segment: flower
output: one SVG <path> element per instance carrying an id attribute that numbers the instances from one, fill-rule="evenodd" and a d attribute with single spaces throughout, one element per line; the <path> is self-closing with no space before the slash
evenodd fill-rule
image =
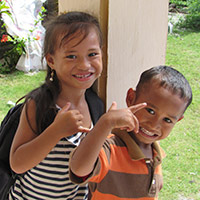
<path id="1" fill-rule="evenodd" d="M 2 37 L 1 42 L 7 42 L 8 40 L 8 35 L 3 34 Z"/>
<path id="2" fill-rule="evenodd" d="M 40 39 L 40 36 L 38 34 L 35 39 L 38 40 Z"/>

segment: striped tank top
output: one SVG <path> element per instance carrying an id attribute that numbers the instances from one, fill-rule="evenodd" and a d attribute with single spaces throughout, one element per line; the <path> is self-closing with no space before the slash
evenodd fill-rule
<path id="1" fill-rule="evenodd" d="M 15 183 L 11 189 L 9 196 L 9 200 L 57 200 L 55 199 L 64 200 L 80 200 L 87 199 L 88 192 L 87 185 L 79 186 L 72 183 L 69 179 L 69 156 L 71 152 L 80 142 L 84 134 L 78 133 L 66 138 L 62 138 L 58 143 L 51 151 L 44 160 L 39 163 L 38 165 L 24 173 L 23 175 L 18 177 Z"/>

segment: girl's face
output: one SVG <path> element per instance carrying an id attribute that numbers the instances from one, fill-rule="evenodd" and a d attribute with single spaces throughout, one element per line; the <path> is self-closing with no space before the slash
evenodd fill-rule
<path id="1" fill-rule="evenodd" d="M 46 57 L 47 62 L 50 67 L 55 70 L 61 85 L 61 88 L 76 89 L 86 89 L 92 86 L 94 82 L 100 75 L 102 71 L 102 54 L 99 42 L 98 36 L 94 28 L 91 28 L 89 33 L 86 38 L 82 40 L 83 36 L 82 34 L 78 35 L 72 35 L 72 39 L 65 44 L 60 47 L 58 47 L 53 55 L 48 54 Z M 59 37 L 61 41 L 62 37 Z"/>
<path id="2" fill-rule="evenodd" d="M 177 95 L 172 93 L 171 91 L 165 88 L 161 87 L 156 83 L 151 83 L 142 90 L 139 93 L 138 97 L 132 101 L 132 104 L 136 104 L 144 102 L 148 103 L 146 107 L 136 112 L 135 115 L 138 119 L 140 128 L 139 127 L 139 132 L 135 134 L 136 138 L 141 142 L 145 144 L 150 144 L 155 141 L 163 139 L 167 137 L 170 133 L 176 122 L 182 118 L 183 113 L 186 106 L 186 102 Z M 133 96 L 135 97 L 135 91 L 131 91 L 134 92 Z"/>

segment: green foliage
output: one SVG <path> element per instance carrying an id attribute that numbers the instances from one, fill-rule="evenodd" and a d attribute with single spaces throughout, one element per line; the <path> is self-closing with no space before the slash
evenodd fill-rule
<path id="1" fill-rule="evenodd" d="M 10 73 L 14 71 L 15 69 L 15 67 L 19 59 L 22 54 L 25 54 L 25 43 L 24 39 L 22 39 L 18 37 L 17 36 L 13 37 L 9 35 L 2 35 L 3 39 L 1 41 L 3 40 L 10 45 L 11 48 L 4 48 L 3 51 L 4 51 L 1 57 L 3 58 L 2 62 L 0 66 L 0 73 L 4 74 L 6 73 Z M 0 48 L 4 47 L 2 46 L 4 45 L 0 45 Z M 7 44 L 3 46 L 6 47 L 7 45 Z"/>
<path id="2" fill-rule="evenodd" d="M 170 0 L 169 3 L 171 4 L 175 4 L 177 8 L 181 8 L 180 9 L 188 6 L 190 0 Z"/>
<path id="3" fill-rule="evenodd" d="M 190 0 L 190 3 L 188 7 L 188 15 L 186 15 L 186 20 L 182 23 L 182 27 L 188 28 L 196 30 L 200 30 L 200 0 Z"/>
<path id="4" fill-rule="evenodd" d="M 0 16 L 2 13 L 6 13 L 7 15 L 11 16 L 11 15 L 8 9 L 9 9 L 8 5 L 7 7 L 4 0 L 0 0 Z"/>
<path id="5" fill-rule="evenodd" d="M 177 8 L 180 8 L 180 12 L 184 8 L 186 7 L 187 13 L 184 18 L 180 19 L 177 25 L 179 28 L 183 28 L 195 30 L 200 30 L 200 0 L 170 0 L 170 4 L 171 3 L 175 4 Z"/>
<path id="6" fill-rule="evenodd" d="M 21 55 L 26 53 L 26 44 L 31 43 L 32 41 L 40 39 L 38 36 L 34 37 L 33 38 L 32 34 L 37 28 L 37 24 L 41 21 L 42 21 L 45 16 L 46 9 L 42 6 L 40 13 L 39 11 L 38 19 L 35 20 L 34 27 L 33 29 L 29 30 L 29 34 L 28 34 L 27 38 L 23 38 L 16 36 L 12 36 L 8 34 L 6 30 L 5 25 L 1 18 L 0 19 L 0 25 L 1 29 L 0 30 L 0 58 L 1 62 L 0 63 L 0 73 L 3 74 L 10 73 L 14 71 L 17 63 Z M 9 11 L 9 7 L 6 4 L 5 0 L 0 0 L 0 17 L 2 13 L 9 15 L 13 20 L 12 16 Z"/>
<path id="7" fill-rule="evenodd" d="M 17 39 L 14 44 L 13 39 L 10 35 L 7 34 L 4 22 L 0 19 L 0 28 L 1 26 L 0 35 L 0 59 L 2 59 L 0 65 L 0 73 L 7 73 L 13 71 L 17 62 L 19 58 L 22 53 L 22 48 L 24 51 L 24 44 L 21 43 L 21 41 L 18 45 Z M 10 7 L 6 6 L 6 2 L 3 0 L 1 0 L 0 3 L 0 17 L 2 13 L 3 14 L 7 14 L 12 20 L 12 16 L 10 12 L 9 13 L 9 8 Z"/>

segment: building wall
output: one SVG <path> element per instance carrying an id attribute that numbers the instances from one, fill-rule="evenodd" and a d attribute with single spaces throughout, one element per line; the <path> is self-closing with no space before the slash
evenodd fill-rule
<path id="1" fill-rule="evenodd" d="M 108 45 L 107 86 L 107 105 L 109 106 L 114 99 L 121 107 L 125 106 L 125 98 L 127 89 L 131 87 L 135 88 L 137 82 L 142 71 L 148 68 L 165 63 L 166 43 L 167 39 L 168 23 L 168 0 L 109 0 L 109 11 L 108 34 Z"/>
<path id="2" fill-rule="evenodd" d="M 116 101 L 119 108 L 125 106 L 125 98 L 127 89 L 131 87 L 135 87 L 140 75 L 142 71 L 151 67 L 165 63 L 166 46 L 168 26 L 168 8 L 169 0 L 92 0 L 59 0 L 59 12 L 70 11 L 74 10 L 90 12 L 98 17 L 104 34 L 104 46 L 103 50 L 104 64 L 104 70 L 96 85 L 96 89 L 108 108 L 111 105 L 112 101 Z"/>

